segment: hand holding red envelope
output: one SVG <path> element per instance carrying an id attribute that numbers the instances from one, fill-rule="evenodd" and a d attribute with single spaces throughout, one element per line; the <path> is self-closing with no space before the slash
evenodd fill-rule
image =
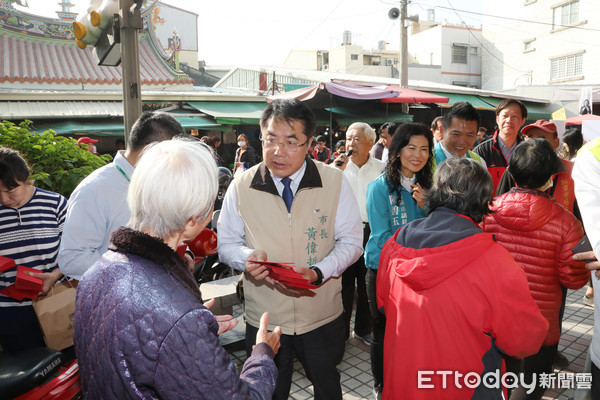
<path id="1" fill-rule="evenodd" d="M 299 273 L 293 270 L 294 266 L 293 264 L 285 263 L 278 263 L 267 261 L 252 261 L 253 263 L 262 264 L 269 269 L 269 276 L 278 281 L 289 286 L 299 288 L 313 289 L 318 286 L 313 285 Z"/>
<path id="2" fill-rule="evenodd" d="M 39 278 L 28 274 L 25 272 L 31 272 L 36 274 L 41 272 L 35 269 L 22 266 L 18 265 L 17 268 L 17 274 L 15 282 L 15 286 L 20 290 L 33 291 L 42 291 L 43 287 L 43 281 Z"/>

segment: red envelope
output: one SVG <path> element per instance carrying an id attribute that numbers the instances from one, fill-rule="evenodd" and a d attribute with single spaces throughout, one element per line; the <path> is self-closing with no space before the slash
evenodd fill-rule
<path id="1" fill-rule="evenodd" d="M 41 278 L 35 277 L 27 274 L 24 272 L 29 272 L 40 273 L 40 271 L 35 269 L 22 266 L 18 265 L 17 268 L 17 274 L 14 286 L 19 290 L 28 291 L 41 291 L 43 288 L 43 282 Z"/>
<path id="2" fill-rule="evenodd" d="M 16 264 L 14 260 L 6 257 L 0 256 L 0 273 L 8 270 L 16 266 Z"/>
<path id="3" fill-rule="evenodd" d="M 39 291 L 20 290 L 16 288 L 15 284 L 13 284 L 1 290 L 0 289 L 0 294 L 13 298 L 17 300 L 21 301 L 25 299 L 35 299 L 39 296 Z"/>
<path id="4" fill-rule="evenodd" d="M 300 274 L 293 270 L 293 264 L 289 263 L 279 263 L 264 261 L 252 261 L 256 263 L 262 264 L 269 268 L 269 275 L 274 279 L 289 286 L 300 288 L 314 289 L 316 286 L 312 284 Z"/>

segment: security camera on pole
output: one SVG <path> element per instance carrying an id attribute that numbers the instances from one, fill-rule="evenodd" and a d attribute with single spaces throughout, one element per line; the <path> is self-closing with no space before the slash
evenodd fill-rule
<path id="1" fill-rule="evenodd" d="M 404 88 L 408 87 L 408 61 L 407 38 L 407 28 L 406 21 L 409 20 L 415 22 L 419 22 L 419 14 L 407 17 L 407 10 L 408 0 L 400 0 L 400 9 L 395 7 L 389 10 L 388 17 L 393 20 L 400 18 L 400 36 L 399 63 L 400 86 Z"/>
<path id="2" fill-rule="evenodd" d="M 400 18 L 400 39 L 399 60 L 398 64 L 399 68 L 400 82 L 400 87 L 404 88 L 408 88 L 408 61 L 407 38 L 407 32 L 406 19 L 416 22 L 419 20 L 418 14 L 407 18 L 407 8 L 408 0 L 400 0 L 400 9 L 394 7 L 388 11 L 388 17 L 393 20 Z M 409 113 L 409 108 L 407 103 L 402 103 L 402 113 Z"/>

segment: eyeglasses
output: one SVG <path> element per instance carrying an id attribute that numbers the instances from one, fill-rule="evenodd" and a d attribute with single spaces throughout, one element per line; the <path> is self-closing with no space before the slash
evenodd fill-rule
<path id="1" fill-rule="evenodd" d="M 272 138 L 265 139 L 261 138 L 264 147 L 268 149 L 272 149 L 278 147 L 288 152 L 296 152 L 300 150 L 300 148 L 307 144 L 307 140 L 303 143 L 299 143 L 293 140 L 287 140 L 283 142 L 278 142 L 276 139 Z"/>

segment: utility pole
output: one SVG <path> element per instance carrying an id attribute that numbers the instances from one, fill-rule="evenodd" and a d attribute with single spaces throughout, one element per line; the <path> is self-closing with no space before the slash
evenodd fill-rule
<path id="1" fill-rule="evenodd" d="M 141 13 L 142 0 L 119 0 L 120 14 L 120 22 L 121 56 L 124 114 L 124 127 L 125 143 L 128 143 L 128 137 L 132 127 L 135 122 L 141 114 L 141 95 L 139 61 L 139 53 L 138 30 L 143 28 Z"/>
<path id="2" fill-rule="evenodd" d="M 408 87 L 408 61 L 407 38 L 407 29 L 406 25 L 407 15 L 407 0 L 400 0 L 400 46 L 399 55 L 400 77 L 400 85 L 403 89 Z"/>

